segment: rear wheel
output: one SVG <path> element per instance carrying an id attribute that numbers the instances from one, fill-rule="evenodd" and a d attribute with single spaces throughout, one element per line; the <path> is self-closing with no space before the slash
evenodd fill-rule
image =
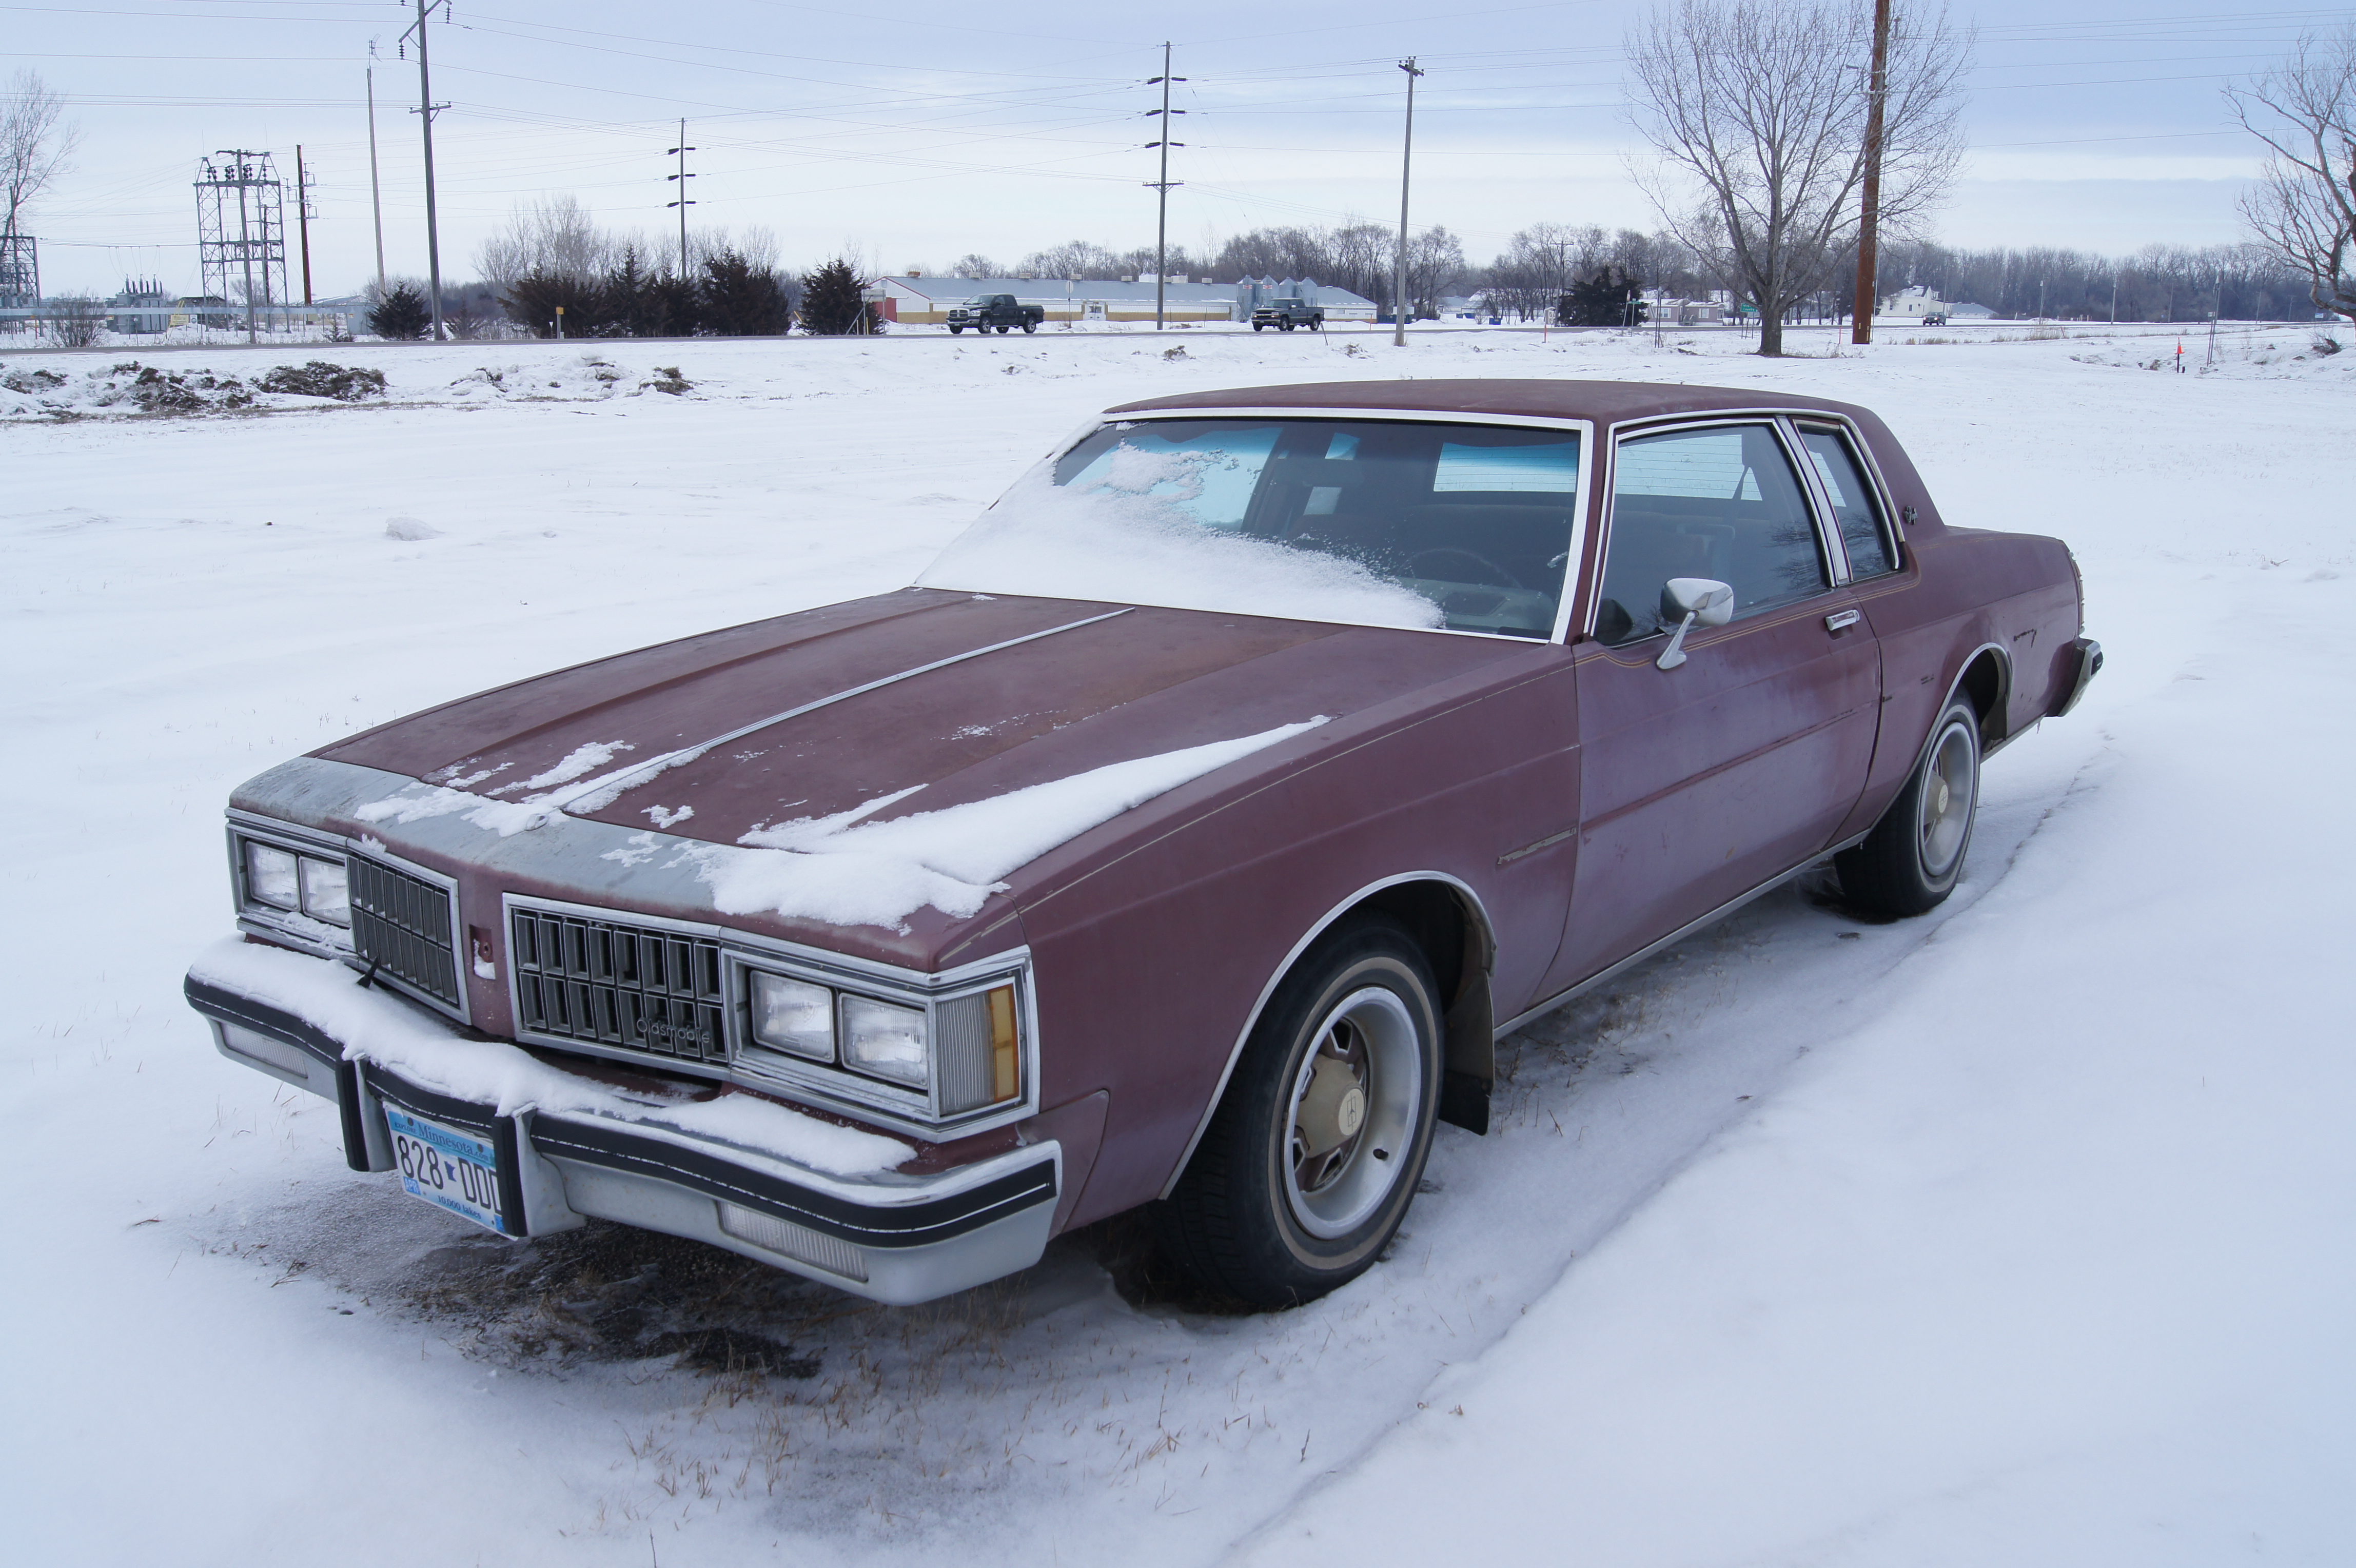
<path id="1" fill-rule="evenodd" d="M 1005 324 L 999 324 L 996 328 L 997 334 L 1003 335 L 1008 333 L 1009 329 L 1009 326 Z"/>
<path id="2" fill-rule="evenodd" d="M 1412 1198 L 1430 1147 L 1440 1073 L 1440 1010 L 1429 965 L 1407 931 L 1387 919 L 1366 919 L 1343 928 L 1312 949 L 1280 986 L 1248 1042 L 1208 1129 L 1171 1198 L 1153 1207 L 1156 1230 L 1170 1257 L 1200 1285 L 1268 1308 L 1297 1305 L 1335 1289 L 1368 1269 L 1395 1233 Z"/>
<path id="3" fill-rule="evenodd" d="M 1980 721 L 1972 703 L 1958 698 L 1943 714 L 1918 768 L 1865 841 L 1835 858 L 1844 895 L 1851 904 L 1874 912 L 1901 917 L 1922 914 L 1946 899 L 1959 879 L 1976 818 L 1980 757 Z"/>
<path id="4" fill-rule="evenodd" d="M 1027 335 L 1034 332 L 1038 324 L 1032 321 L 1025 321 L 1023 326 L 1023 331 Z"/>

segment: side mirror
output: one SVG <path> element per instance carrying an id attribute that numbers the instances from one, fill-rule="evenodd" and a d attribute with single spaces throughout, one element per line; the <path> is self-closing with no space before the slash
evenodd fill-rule
<path id="1" fill-rule="evenodd" d="M 1733 591 L 1730 585 L 1717 580 L 1682 577 L 1667 580 L 1661 593 L 1661 617 L 1665 622 L 1675 619 L 1679 622 L 1670 641 L 1656 661 L 1656 667 L 1665 671 L 1676 668 L 1687 660 L 1682 647 L 1686 635 L 1694 626 L 1715 627 L 1729 623 L 1733 611 Z"/>

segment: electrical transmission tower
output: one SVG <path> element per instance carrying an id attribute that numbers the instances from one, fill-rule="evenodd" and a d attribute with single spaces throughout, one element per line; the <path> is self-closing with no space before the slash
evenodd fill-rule
<path id="1" fill-rule="evenodd" d="M 40 303 L 37 242 L 34 237 L 10 232 L 0 233 L 0 306 L 37 306 Z"/>
<path id="2" fill-rule="evenodd" d="M 249 341 L 256 340 L 256 313 L 287 302 L 286 266 L 282 185 L 270 153 L 225 149 L 202 160 L 197 183 L 202 293 L 227 300 L 243 299 Z"/>

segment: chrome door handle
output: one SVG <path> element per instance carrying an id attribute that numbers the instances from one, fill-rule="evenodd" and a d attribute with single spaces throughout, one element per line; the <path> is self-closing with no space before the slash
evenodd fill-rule
<path id="1" fill-rule="evenodd" d="M 1856 609 L 1847 609 L 1825 617 L 1825 624 L 1828 632 L 1838 632 L 1858 623 L 1861 619 L 1861 612 Z"/>

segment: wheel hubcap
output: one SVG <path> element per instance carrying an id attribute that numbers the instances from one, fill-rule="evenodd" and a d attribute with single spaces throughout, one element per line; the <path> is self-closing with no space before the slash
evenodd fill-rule
<path id="1" fill-rule="evenodd" d="M 1976 754 L 1969 730 L 1957 724 L 1943 733 L 1932 756 L 1923 790 L 1920 843 L 1922 870 L 1934 881 L 1952 873 L 1960 858 L 1970 830 L 1976 782 Z"/>
<path id="2" fill-rule="evenodd" d="M 1291 1087 L 1288 1144 L 1283 1155 L 1288 1203 L 1296 1220 L 1312 1234 L 1327 1239 L 1345 1234 L 1381 1207 L 1398 1183 L 1421 1091 L 1422 1062 L 1414 1023 L 1400 997 L 1384 987 L 1369 987 L 1346 996 L 1328 1012 Z"/>

